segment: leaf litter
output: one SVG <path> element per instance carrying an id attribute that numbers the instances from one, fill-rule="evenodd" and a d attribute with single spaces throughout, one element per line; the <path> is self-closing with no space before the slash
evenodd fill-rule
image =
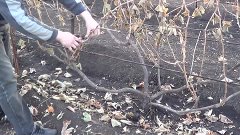
<path id="1" fill-rule="evenodd" d="M 75 114 L 77 109 L 85 110 L 86 112 L 83 113 L 82 120 L 85 122 L 92 122 L 92 116 L 95 113 L 101 114 L 100 121 L 111 124 L 112 127 L 116 127 L 121 128 L 124 133 L 129 133 L 129 127 L 133 126 L 137 126 L 139 129 L 136 130 L 136 134 L 141 134 L 143 130 L 150 132 L 154 132 L 159 134 L 163 134 L 172 132 L 177 125 L 175 129 L 178 134 L 186 134 L 194 131 L 197 135 L 214 133 L 213 131 L 209 130 L 204 127 L 197 127 L 189 128 L 188 125 L 191 125 L 200 121 L 203 121 L 196 115 L 186 115 L 187 117 L 180 123 L 162 122 L 159 117 L 156 117 L 156 125 L 146 120 L 140 115 L 136 115 L 136 113 L 129 112 L 125 112 L 123 109 L 125 108 L 126 110 L 131 109 L 134 102 L 130 96 L 124 95 L 125 99 L 121 102 L 115 102 L 112 93 L 107 93 L 103 96 L 106 106 L 103 106 L 101 102 L 92 97 L 90 98 L 86 88 L 75 88 L 71 82 L 64 81 L 58 80 L 52 80 L 52 75 L 43 74 L 38 77 L 37 83 L 32 83 L 28 82 L 23 86 L 21 90 L 23 94 L 25 94 L 32 89 L 38 92 L 40 96 L 47 97 L 51 96 L 51 98 L 57 100 L 61 100 L 69 104 L 66 108 Z M 225 124 L 233 124 L 232 121 L 224 115 L 220 115 L 218 117 L 212 113 L 212 110 L 210 110 L 204 114 L 205 118 L 210 122 L 215 122 L 219 121 Z M 67 129 L 69 122 L 65 120 L 63 124 L 61 135 L 71 135 L 74 128 Z M 55 111 L 51 103 L 48 107 L 46 113 L 44 117 L 48 116 L 50 113 L 54 113 Z M 31 112 L 35 117 L 39 113 L 37 109 L 31 106 Z M 58 121 L 59 120 L 63 119 L 64 114 L 61 110 L 56 117 Z M 54 74 L 56 76 L 61 75 L 63 71 L 59 67 Z M 171 90 L 172 86 L 166 84 L 163 89 L 167 91 L 167 90 Z M 136 89 L 145 87 L 143 83 L 139 83 L 141 84 L 135 86 Z M 219 130 L 216 132 L 223 134 L 228 130 Z M 28 73 L 26 70 L 23 76 L 27 77 Z M 48 93 L 50 90 L 55 93 L 50 95 Z M 98 96 L 94 92 L 92 95 Z M 123 107 L 124 103 L 127 107 Z M 68 74 L 67 77 L 71 77 Z M 229 128 L 233 126 L 229 125 Z M 66 72 L 65 75 L 66 78 Z"/>

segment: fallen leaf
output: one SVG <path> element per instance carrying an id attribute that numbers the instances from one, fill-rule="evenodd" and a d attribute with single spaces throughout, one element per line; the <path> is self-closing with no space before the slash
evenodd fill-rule
<path id="1" fill-rule="evenodd" d="M 76 94 L 78 94 L 86 92 L 87 89 L 85 88 L 78 88 Z"/>
<path id="2" fill-rule="evenodd" d="M 218 58 L 219 63 L 220 62 L 224 62 L 224 63 L 228 60 L 222 56 L 221 56 L 219 57 Z"/>
<path id="3" fill-rule="evenodd" d="M 30 106 L 29 109 L 31 113 L 33 116 L 37 116 L 38 115 L 38 111 L 37 108 L 33 107 L 35 106 Z"/>
<path id="4" fill-rule="evenodd" d="M 120 120 L 120 122 L 125 124 L 128 125 L 132 125 L 134 123 L 128 120 Z"/>
<path id="5" fill-rule="evenodd" d="M 27 70 L 23 70 L 21 77 L 23 78 L 27 76 L 28 75 L 28 71 Z"/>
<path id="6" fill-rule="evenodd" d="M 200 10 L 198 9 L 200 8 L 195 8 L 195 9 L 192 15 L 193 18 L 197 17 L 202 15 Z"/>
<path id="7" fill-rule="evenodd" d="M 26 41 L 25 41 L 20 38 L 20 40 L 19 40 L 17 45 L 21 47 L 19 48 L 22 49 L 26 47 Z"/>
<path id="8" fill-rule="evenodd" d="M 111 119 L 111 123 L 112 127 L 121 127 L 121 122 L 120 122 L 115 119 Z"/>
<path id="9" fill-rule="evenodd" d="M 51 77 L 51 76 L 47 74 L 42 74 L 44 75 L 40 75 L 38 78 L 38 80 L 45 81 L 49 81 Z"/>
<path id="10" fill-rule="evenodd" d="M 124 127 L 122 132 L 125 133 L 129 133 L 130 131 L 129 127 L 128 129 L 127 126 Z"/>
<path id="11" fill-rule="evenodd" d="M 22 96 L 24 96 L 28 91 L 32 90 L 33 87 L 32 84 L 25 84 L 25 85 L 21 87 L 20 94 Z"/>
<path id="12" fill-rule="evenodd" d="M 198 7 L 200 12 L 202 15 L 205 14 L 205 9 L 202 5 Z"/>
<path id="13" fill-rule="evenodd" d="M 114 108 L 115 110 L 116 108 L 116 110 L 121 108 L 121 105 L 119 103 L 107 102 L 107 105 Z"/>
<path id="14" fill-rule="evenodd" d="M 137 89 L 140 88 L 144 88 L 144 82 L 142 82 L 137 85 Z"/>
<path id="15" fill-rule="evenodd" d="M 54 109 L 52 105 L 49 105 L 47 109 L 47 112 L 50 113 L 54 113 Z"/>
<path id="16" fill-rule="evenodd" d="M 223 26 L 222 25 L 223 28 L 223 32 L 228 32 L 229 30 L 228 29 L 232 26 L 232 22 L 230 21 L 224 21 L 222 22 Z"/>
<path id="17" fill-rule="evenodd" d="M 109 122 L 111 119 L 109 115 L 107 114 L 105 115 L 103 115 L 100 119 L 100 121 L 107 122 Z"/>
<path id="18" fill-rule="evenodd" d="M 75 113 L 76 112 L 74 108 L 70 106 L 67 106 L 67 109 Z"/>
<path id="19" fill-rule="evenodd" d="M 105 100 L 108 101 L 112 101 L 112 93 L 107 92 L 104 97 Z"/>
<path id="20" fill-rule="evenodd" d="M 184 17 L 188 17 L 190 13 L 190 12 L 186 7 L 184 11 L 182 14 Z"/>
<path id="21" fill-rule="evenodd" d="M 53 74 L 58 75 L 59 75 L 63 72 L 61 68 L 55 68 L 56 71 L 58 71 Z"/>
<path id="22" fill-rule="evenodd" d="M 104 110 L 102 106 L 101 108 L 97 110 L 98 113 L 103 114 L 104 112 Z"/>
<path id="23" fill-rule="evenodd" d="M 41 63 L 42 66 L 46 65 L 46 61 L 42 60 Z"/>
<path id="24" fill-rule="evenodd" d="M 101 108 L 101 103 L 94 99 L 90 99 L 87 103 L 88 106 L 93 107 L 99 109 Z"/>
<path id="25" fill-rule="evenodd" d="M 114 111 L 113 113 L 112 111 L 113 117 L 114 118 L 117 120 L 127 119 L 126 118 L 125 114 L 124 116 L 121 111 Z"/>
<path id="26" fill-rule="evenodd" d="M 164 17 L 166 15 L 169 9 L 167 8 L 163 5 L 159 5 L 154 9 L 158 12 L 160 12 L 164 14 Z"/>
<path id="27" fill-rule="evenodd" d="M 64 114 L 62 111 L 57 115 L 56 119 L 57 117 L 57 120 L 63 119 L 62 118 Z"/>
<path id="28" fill-rule="evenodd" d="M 223 135 L 228 131 L 226 130 L 222 129 L 224 130 L 216 131 L 222 135 Z"/>
<path id="29" fill-rule="evenodd" d="M 204 115 L 204 116 L 208 117 L 212 115 L 212 111 L 213 111 L 211 108 L 210 110 L 205 112 Z"/>
<path id="30" fill-rule="evenodd" d="M 143 134 L 141 130 L 137 129 L 136 132 L 136 134 Z"/>
<path id="31" fill-rule="evenodd" d="M 73 76 L 69 73 L 67 72 L 63 75 L 67 78 L 69 78 Z"/>
<path id="32" fill-rule="evenodd" d="M 68 128 L 68 127 L 71 123 L 71 119 L 70 121 L 66 120 L 63 121 L 63 126 L 61 131 L 61 135 L 72 135 L 72 133 L 74 129 L 75 128 Z"/>
<path id="33" fill-rule="evenodd" d="M 132 101 L 130 97 L 126 96 L 125 97 L 125 102 L 129 104 L 133 102 Z"/>
<path id="34" fill-rule="evenodd" d="M 85 121 L 83 122 L 88 122 L 92 121 L 91 116 L 89 113 L 85 112 L 83 112 L 83 118 L 81 118 Z"/>
<path id="35" fill-rule="evenodd" d="M 31 73 L 29 74 L 36 73 L 36 69 L 35 68 L 30 68 L 29 71 L 30 69 L 29 73 Z"/>
<path id="36" fill-rule="evenodd" d="M 220 81 L 231 83 L 234 81 L 226 77 Z"/>
<path id="37" fill-rule="evenodd" d="M 219 120 L 223 123 L 228 124 L 232 124 L 233 122 L 233 121 L 229 119 L 229 118 L 224 115 L 220 114 L 219 116 Z"/>
<path id="38" fill-rule="evenodd" d="M 207 99 L 212 100 L 213 100 L 213 97 L 207 97 Z"/>
<path id="39" fill-rule="evenodd" d="M 62 100 L 68 103 L 68 102 L 76 100 L 78 97 L 76 96 L 68 96 L 62 93 L 58 95 L 53 95 L 52 98 L 56 100 Z"/>

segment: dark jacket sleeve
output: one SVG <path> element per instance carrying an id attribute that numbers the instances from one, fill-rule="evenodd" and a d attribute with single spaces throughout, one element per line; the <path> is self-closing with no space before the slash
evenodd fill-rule
<path id="1" fill-rule="evenodd" d="M 59 2 L 65 6 L 65 8 L 74 14 L 77 15 L 81 14 L 82 12 L 86 10 L 82 3 L 81 4 L 81 0 L 58 0 Z"/>

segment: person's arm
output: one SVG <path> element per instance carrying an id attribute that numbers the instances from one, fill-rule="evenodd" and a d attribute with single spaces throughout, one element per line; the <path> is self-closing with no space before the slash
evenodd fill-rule
<path id="1" fill-rule="evenodd" d="M 86 24 L 87 31 L 86 33 L 86 37 L 88 37 L 100 35 L 100 29 L 99 25 L 96 21 L 86 9 L 83 5 L 80 0 L 58 0 L 60 3 L 64 5 L 66 9 L 67 9 L 71 12 L 76 15 L 80 15 L 84 20 Z"/>
<path id="2" fill-rule="evenodd" d="M 41 23 L 41 22 L 34 18 L 26 15 L 26 13 L 23 8 L 22 1 L 20 0 L 0 0 L 0 12 L 1 14 L 8 23 L 19 31 L 27 36 L 31 37 L 35 39 L 46 41 L 55 41 L 58 34 L 58 30 L 55 29 Z"/>

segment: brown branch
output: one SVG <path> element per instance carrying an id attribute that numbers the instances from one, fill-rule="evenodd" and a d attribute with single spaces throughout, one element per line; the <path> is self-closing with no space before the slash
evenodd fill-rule
<path id="1" fill-rule="evenodd" d="M 149 89 L 148 91 L 149 84 L 148 80 L 149 76 L 148 70 L 146 66 L 145 67 L 145 62 L 143 57 L 140 52 L 140 51 L 137 46 L 137 44 L 133 43 L 130 42 L 132 41 L 129 41 L 131 45 L 132 45 L 136 52 L 140 62 L 142 65 L 141 66 L 143 70 L 144 76 L 144 93 L 148 95 L 149 95 Z"/>
<path id="2" fill-rule="evenodd" d="M 84 80 L 89 84 L 89 86 L 93 87 L 95 90 L 93 91 L 99 90 L 97 91 L 103 92 L 120 93 L 132 93 L 143 96 L 143 97 L 147 97 L 145 96 L 147 95 L 142 92 L 138 90 L 131 88 L 124 88 L 116 90 L 107 89 L 107 88 L 99 86 L 92 81 L 78 68 L 76 64 L 72 63 L 70 63 L 67 61 L 63 60 L 56 55 L 54 54 L 50 54 L 48 50 L 47 52 L 47 48 L 43 46 L 38 42 L 38 46 L 41 47 L 39 48 L 46 52 L 50 55 L 57 59 L 59 61 L 69 66 L 70 68 L 71 69 L 79 74 L 83 79 Z M 63 52 L 59 52 L 64 56 L 66 56 Z"/>
<path id="3" fill-rule="evenodd" d="M 162 95 L 171 93 L 175 93 L 180 92 L 187 89 L 188 87 L 189 86 L 186 85 L 182 86 L 182 87 L 170 90 L 161 90 L 160 92 L 156 93 L 155 94 L 151 96 L 151 100 L 153 100 L 157 98 Z M 208 81 L 203 81 L 192 84 L 193 87 L 197 87 L 195 86 L 206 84 L 213 83 L 213 81 L 210 81 L 206 80 Z"/>
<path id="4" fill-rule="evenodd" d="M 240 95 L 240 91 L 238 92 L 237 92 L 227 97 L 224 102 L 222 102 L 211 105 L 199 108 L 195 108 L 183 110 L 184 111 L 179 110 L 171 109 L 173 108 L 160 104 L 151 102 L 150 105 L 154 106 L 155 107 L 159 107 L 157 108 L 163 109 L 169 111 L 178 115 L 184 115 L 188 113 L 192 113 L 200 111 L 202 111 L 210 109 L 218 108 L 224 105 L 224 103 L 225 103 L 234 97 L 238 95 Z"/>

